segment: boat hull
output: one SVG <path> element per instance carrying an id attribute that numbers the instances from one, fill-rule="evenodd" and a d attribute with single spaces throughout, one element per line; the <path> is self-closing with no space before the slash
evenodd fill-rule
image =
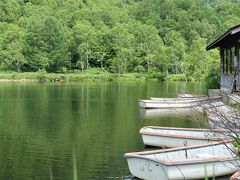
<path id="1" fill-rule="evenodd" d="M 169 117 L 176 116 L 190 116 L 197 115 L 203 113 L 203 109 L 200 107 L 195 107 L 193 108 L 163 108 L 165 109 L 158 108 L 152 109 L 140 108 L 140 114 L 142 118 L 149 118 L 162 117 L 166 117 L 171 116 Z"/>
<path id="2" fill-rule="evenodd" d="M 124 156 L 126 158 L 129 168 L 130 172 L 135 176 L 142 179 L 153 180 L 169 180 L 192 179 L 203 179 L 207 177 L 215 177 L 227 175 L 232 174 L 238 170 L 238 166 L 240 162 L 240 159 L 235 156 L 237 152 L 235 147 L 232 145 L 233 140 L 229 141 L 216 142 L 200 145 L 182 147 L 166 149 L 158 150 L 147 151 L 126 153 Z"/>
<path id="3" fill-rule="evenodd" d="M 142 136 L 143 142 L 145 146 L 153 146 L 165 148 L 166 147 L 170 147 L 168 148 L 175 147 L 179 147 L 189 145 L 207 144 L 207 143 L 211 142 L 211 140 L 206 138 L 204 139 L 203 137 L 202 139 L 198 138 L 198 139 L 183 137 L 182 138 L 176 137 L 164 136 L 158 135 L 160 136 L 155 135 L 151 135 L 143 134 Z"/>
<path id="4" fill-rule="evenodd" d="M 233 132 L 227 130 L 219 129 L 207 129 L 185 128 L 168 127 L 156 126 L 147 126 L 142 128 L 141 128 L 139 132 L 142 136 L 143 141 L 144 145 L 148 146 L 165 147 L 179 147 L 183 146 L 192 145 L 207 144 L 211 142 L 216 142 L 224 140 L 231 139 L 231 138 L 239 135 L 240 131 L 236 130 Z"/>
<path id="5" fill-rule="evenodd" d="M 147 108 L 145 109 L 149 108 L 151 109 L 158 108 L 189 108 L 199 106 L 200 104 L 199 102 L 189 101 L 190 102 L 176 101 L 165 101 L 149 100 L 139 100 L 138 103 L 139 101 L 139 106 L 142 108 Z"/>
<path id="6" fill-rule="evenodd" d="M 130 172 L 135 176 L 141 179 L 152 180 L 169 180 L 192 179 L 202 179 L 206 177 L 214 177 L 227 175 L 236 172 L 236 161 L 234 160 L 219 161 L 194 163 L 178 165 L 172 165 L 170 166 L 164 165 L 156 161 L 151 160 L 142 158 L 127 158 L 127 160 Z"/>
<path id="7" fill-rule="evenodd" d="M 139 106 L 142 108 L 187 108 L 194 107 L 206 104 L 215 102 L 220 100 L 221 97 L 217 97 L 219 96 L 215 97 L 199 98 L 191 98 L 185 99 L 187 98 L 153 98 L 152 96 L 151 100 L 138 100 Z"/>

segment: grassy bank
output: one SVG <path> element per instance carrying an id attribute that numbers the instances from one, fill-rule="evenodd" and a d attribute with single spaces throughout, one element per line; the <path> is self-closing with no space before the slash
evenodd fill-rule
<path id="1" fill-rule="evenodd" d="M 4 82 L 7 81 L 37 81 L 56 82 L 67 82 L 90 81 L 104 81 L 125 80 L 143 80 L 147 79 L 147 75 L 143 74 L 127 73 L 129 74 L 114 74 L 107 72 L 105 72 L 95 73 L 87 71 L 89 72 L 71 73 L 65 73 L 67 74 L 61 73 L 56 73 L 36 72 L 25 72 L 21 73 L 13 72 L 0 72 L 0 81 Z"/>
<path id="2" fill-rule="evenodd" d="M 172 81 L 196 81 L 192 78 L 187 78 L 182 74 L 170 74 L 167 76 L 161 73 L 156 72 L 148 73 L 132 73 L 118 74 L 114 74 L 109 72 L 96 69 L 93 69 L 95 68 L 83 71 L 79 71 L 64 73 L 46 73 L 45 71 L 31 72 L 23 72 L 17 73 L 19 72 L 0 71 L 0 81 L 25 81 L 58 82 L 70 82 L 91 81 L 107 81 L 124 80 L 141 81 L 148 80 L 152 80 L 165 81 L 163 80 Z M 216 79 L 213 83 L 211 80 L 210 84 L 216 84 L 215 83 Z M 213 79 L 208 78 L 208 79 L 212 80 Z"/>

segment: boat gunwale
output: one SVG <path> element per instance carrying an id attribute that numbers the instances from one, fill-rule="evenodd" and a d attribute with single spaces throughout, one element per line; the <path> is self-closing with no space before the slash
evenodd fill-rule
<path id="1" fill-rule="evenodd" d="M 203 97 L 197 97 L 187 98 L 183 97 L 171 98 L 164 98 L 150 97 L 150 100 L 157 101 L 179 101 L 192 102 L 190 101 L 196 102 L 200 102 L 210 100 L 218 100 L 219 98 L 219 100 L 223 97 L 219 96 L 207 96 Z"/>
<path id="2" fill-rule="evenodd" d="M 189 108 L 193 108 L 200 107 L 198 105 L 200 104 L 194 104 L 196 105 L 192 105 L 188 107 L 175 107 L 171 105 L 168 107 L 155 107 L 149 106 L 151 107 L 147 106 L 149 107 L 146 106 L 142 107 L 141 105 L 140 108 L 145 109 L 174 109 L 187 108 L 185 109 Z"/>
<path id="3" fill-rule="evenodd" d="M 212 99 L 199 99 L 201 100 L 197 99 L 181 100 L 182 99 L 178 100 L 157 100 L 147 99 L 149 100 L 142 99 L 138 99 L 138 103 L 143 103 L 145 104 L 144 108 L 160 108 L 158 107 L 147 107 L 147 104 L 156 104 L 169 105 L 170 107 L 175 105 L 178 104 L 176 105 L 184 104 L 186 107 L 186 105 L 194 107 L 196 106 L 200 106 L 200 105 L 205 103 L 205 104 L 209 102 L 206 101 L 210 101 L 209 103 L 212 103 L 210 102 L 214 100 Z M 160 107 L 163 108 L 170 108 L 168 107 Z"/>
<path id="4" fill-rule="evenodd" d="M 170 134 L 156 133 L 152 133 L 148 132 L 150 133 L 142 133 L 142 135 L 157 136 L 167 137 L 172 138 L 177 138 L 192 139 L 204 140 L 213 141 L 217 141 L 222 140 L 227 138 L 222 137 L 224 138 L 217 137 L 213 137 L 209 136 L 211 137 L 203 136 L 190 136 L 174 134 L 168 135 Z"/>
<path id="5" fill-rule="evenodd" d="M 171 152 L 183 150 L 194 149 L 210 146 L 220 145 L 234 142 L 236 141 L 232 140 L 231 140 L 227 139 L 229 140 L 224 140 L 217 142 L 211 142 L 207 144 L 195 145 L 188 146 L 176 147 L 171 148 L 167 149 L 163 149 L 153 150 L 145 151 L 135 152 L 125 153 L 125 155 L 123 156 L 130 154 L 139 155 L 137 156 L 142 155 L 154 154 L 158 153 Z"/>
<path id="6" fill-rule="evenodd" d="M 236 133 L 240 133 L 240 130 L 237 130 L 237 129 L 233 131 L 226 130 L 222 129 L 214 129 L 198 128 L 189 128 L 173 127 L 157 126 L 145 126 L 141 128 L 139 132 L 140 134 L 144 133 L 144 131 L 143 133 L 144 129 L 148 128 L 157 129 L 175 130 L 193 131 L 199 131 L 199 132 L 203 131 L 207 131 L 215 133 L 221 133 L 226 132 L 226 133 L 230 132 L 229 133 L 233 132 Z"/>
<path id="7" fill-rule="evenodd" d="M 127 159 L 132 158 L 137 158 L 152 161 L 156 163 L 161 164 L 167 166 L 185 165 L 193 164 L 206 163 L 214 163 L 219 162 L 224 163 L 228 161 L 233 161 L 240 160 L 240 158 L 236 158 L 229 155 L 230 156 L 217 156 L 213 157 L 199 158 L 189 158 L 178 160 L 164 160 L 155 158 L 143 157 L 139 155 L 130 153 L 127 153 L 123 156 Z"/>
<path id="8" fill-rule="evenodd" d="M 179 104 L 183 103 L 185 104 L 190 103 L 188 104 L 193 103 L 200 103 L 199 101 L 194 99 L 195 100 L 190 99 L 192 100 L 175 100 L 177 101 L 173 100 L 152 100 L 150 99 L 146 100 L 142 99 L 138 99 L 138 102 L 149 103 L 157 103 L 172 104 Z"/>

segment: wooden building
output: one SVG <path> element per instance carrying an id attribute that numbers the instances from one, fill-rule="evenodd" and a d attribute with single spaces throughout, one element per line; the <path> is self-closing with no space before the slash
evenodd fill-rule
<path id="1" fill-rule="evenodd" d="M 235 92 L 240 90 L 240 24 L 231 28 L 217 39 L 209 45 L 208 45 L 206 49 L 209 50 L 215 48 L 219 48 L 221 60 L 221 67 L 220 65 L 221 71 L 221 80 L 220 84 L 221 86 L 221 90 L 225 92 Z"/>

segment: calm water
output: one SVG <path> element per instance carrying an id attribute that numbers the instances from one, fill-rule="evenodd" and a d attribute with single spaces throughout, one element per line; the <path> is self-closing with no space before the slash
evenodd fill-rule
<path id="1" fill-rule="evenodd" d="M 128 170 L 127 163 L 123 156 L 124 152 L 136 151 L 140 151 L 144 149 L 139 133 L 139 129 L 143 126 L 148 125 L 159 125 L 185 127 L 195 127 L 196 125 L 188 119 L 181 117 L 165 117 L 149 119 L 144 119 L 140 116 L 137 99 L 142 98 L 148 98 L 152 96 L 159 97 L 174 97 L 178 93 L 189 93 L 206 94 L 206 88 L 199 83 L 137 82 L 109 82 L 105 83 L 85 83 L 63 84 L 19 83 L 0 83 L 0 180 L 26 180 L 30 179 L 49 180 L 104 179 L 113 179 L 118 178 L 123 179 L 131 173 Z"/>

